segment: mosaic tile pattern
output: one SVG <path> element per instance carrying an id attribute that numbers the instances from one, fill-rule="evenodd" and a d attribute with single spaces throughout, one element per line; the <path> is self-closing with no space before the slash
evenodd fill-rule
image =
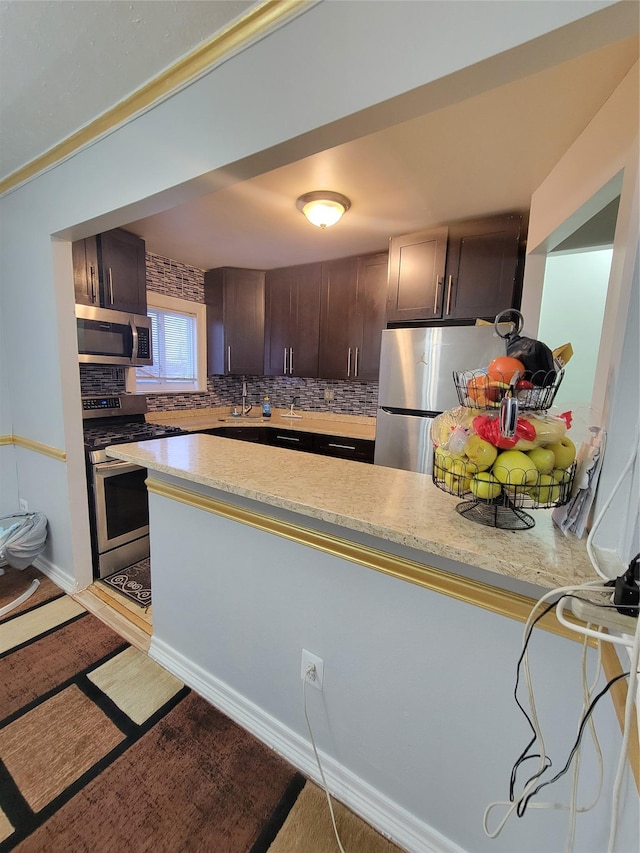
<path id="1" fill-rule="evenodd" d="M 204 303 L 204 271 L 200 269 L 160 256 L 146 252 L 146 269 L 147 289 L 165 295 L 197 302 Z"/>
<path id="2" fill-rule="evenodd" d="M 81 396 L 92 396 L 113 395 L 125 392 L 125 368 L 116 366 L 83 364 L 80 367 Z"/>
<path id="3" fill-rule="evenodd" d="M 375 418 L 378 398 L 378 382 L 353 382 L 307 378 L 258 376 L 246 378 L 250 402 L 258 408 L 264 396 L 269 396 L 273 407 L 288 408 L 293 397 L 298 397 L 297 408 L 307 411 L 369 416 Z M 204 299 L 204 271 L 151 253 L 146 253 L 147 286 L 149 290 L 166 295 L 202 303 Z M 241 401 L 242 378 L 235 376 L 208 376 L 206 393 L 147 395 L 148 407 L 151 412 L 239 405 Z M 82 396 L 123 393 L 125 389 L 124 368 L 81 364 L 80 371 Z M 333 401 L 325 401 L 325 390 L 333 391 Z"/>

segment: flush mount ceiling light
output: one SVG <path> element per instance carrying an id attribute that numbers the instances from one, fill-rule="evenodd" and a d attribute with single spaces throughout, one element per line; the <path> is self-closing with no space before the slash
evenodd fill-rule
<path id="1" fill-rule="evenodd" d="M 315 191 L 300 196 L 296 202 L 296 206 L 312 224 L 323 229 L 338 222 L 351 205 L 350 199 L 339 193 L 328 191 Z"/>

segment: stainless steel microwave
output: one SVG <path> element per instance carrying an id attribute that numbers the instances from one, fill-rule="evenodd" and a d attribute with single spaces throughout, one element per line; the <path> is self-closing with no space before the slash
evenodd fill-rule
<path id="1" fill-rule="evenodd" d="M 153 364 L 152 352 L 151 321 L 149 317 L 99 307 L 76 304 L 76 314 L 79 363 L 88 363 L 132 366 Z"/>

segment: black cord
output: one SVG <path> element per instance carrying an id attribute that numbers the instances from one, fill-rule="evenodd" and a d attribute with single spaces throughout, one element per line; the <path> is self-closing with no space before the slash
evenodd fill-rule
<path id="1" fill-rule="evenodd" d="M 534 627 L 545 615 L 555 608 L 558 602 L 567 595 L 563 595 L 547 606 L 535 619 L 530 626 L 524 641 L 522 651 L 517 663 L 516 674 L 516 680 L 514 688 L 514 700 L 526 719 L 532 732 L 533 736 L 524 749 L 512 767 L 509 790 L 509 799 L 513 803 L 517 772 L 520 766 L 524 761 L 534 758 L 543 758 L 543 767 L 527 781 L 527 784 L 542 774 L 552 765 L 552 761 L 545 753 L 544 758 L 538 754 L 528 755 L 529 751 L 537 739 L 537 732 L 529 715 L 519 700 L 517 694 L 520 681 L 520 671 Z"/>
<path id="2" fill-rule="evenodd" d="M 540 770 L 527 779 L 525 787 L 535 779 L 540 777 L 553 764 L 551 759 L 548 755 L 529 754 L 529 750 L 533 747 L 538 738 L 535 728 L 529 715 L 519 700 L 517 694 L 520 681 L 520 671 L 535 625 L 547 614 L 564 598 L 571 598 L 606 609 L 617 609 L 615 605 L 596 602 L 584 597 L 571 593 L 565 593 L 548 605 L 535 619 L 530 626 L 524 642 L 521 654 L 517 663 L 516 680 L 514 690 L 514 699 L 527 721 L 532 732 L 533 736 L 524 749 L 512 767 L 510 779 L 509 794 L 510 801 L 513 802 L 515 798 L 514 792 L 517 779 L 518 770 L 525 761 L 536 758 L 543 760 L 543 765 Z"/>
<path id="3" fill-rule="evenodd" d="M 594 699 L 589 706 L 582 719 L 580 724 L 577 737 L 564 767 L 551 779 L 541 783 L 518 804 L 517 811 L 518 816 L 523 817 L 530 799 L 534 796 L 543 788 L 554 783 L 564 775 L 566 774 L 577 751 L 581 742 L 585 727 L 596 706 L 599 701 L 611 688 L 616 682 L 629 676 L 631 672 L 627 672 L 618 675 L 611 679 L 602 690 Z"/>

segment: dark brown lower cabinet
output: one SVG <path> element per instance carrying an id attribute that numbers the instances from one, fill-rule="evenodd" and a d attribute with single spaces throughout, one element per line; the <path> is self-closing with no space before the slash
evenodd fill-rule
<path id="1" fill-rule="evenodd" d="M 306 432 L 297 430 L 279 429 L 268 426 L 245 427 L 225 426 L 201 431 L 205 434 L 274 446 L 284 447 L 288 449 L 347 459 L 373 464 L 375 442 L 371 440 L 359 439 Z"/>
<path id="2" fill-rule="evenodd" d="M 349 438 L 338 436 L 333 436 L 314 434 L 314 451 L 319 454 L 370 463 L 373 463 L 375 442 L 370 440 Z"/>

